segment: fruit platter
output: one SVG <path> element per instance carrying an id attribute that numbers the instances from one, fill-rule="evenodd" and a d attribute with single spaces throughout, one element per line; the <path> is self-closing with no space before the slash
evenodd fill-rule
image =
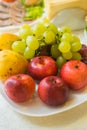
<path id="1" fill-rule="evenodd" d="M 43 20 L 39 22 L 32 26 L 28 24 L 22 24 L 19 28 L 15 33 L 3 31 L 3 33 L 0 33 L 0 91 L 2 95 L 5 100 L 13 109 L 19 113 L 29 116 L 40 117 L 47 116 L 60 113 L 73 108 L 87 101 L 87 47 L 83 32 L 75 32 L 73 33 L 70 27 L 66 26 L 59 28 L 53 23 L 47 19 L 44 18 Z M 15 28 L 13 31 L 14 32 Z"/>

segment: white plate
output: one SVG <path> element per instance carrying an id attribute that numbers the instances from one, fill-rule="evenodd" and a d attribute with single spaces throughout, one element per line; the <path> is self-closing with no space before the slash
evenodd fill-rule
<path id="1" fill-rule="evenodd" d="M 3 88 L 5 87 L 0 83 L 1 89 L 1 93 L 3 97 L 12 108 L 19 113 L 24 114 L 22 115 L 32 116 L 36 117 L 47 116 L 60 113 L 75 107 L 86 101 L 87 101 L 87 87 L 86 87 L 83 89 L 79 91 L 74 91 L 70 93 L 70 97 L 68 101 L 64 104 L 60 106 L 54 107 L 48 106 L 43 103 L 36 94 L 33 98 L 33 99 L 24 103 L 15 103 L 7 97 L 7 96 Z"/>
<path id="2" fill-rule="evenodd" d="M 37 95 L 34 96 L 33 99 L 27 102 L 23 103 L 18 103 L 20 104 L 15 103 L 7 97 L 4 91 L 4 87 L 2 83 L 0 83 L 1 91 L 1 93 L 3 97 L 12 108 L 19 113 L 29 116 L 39 117 L 43 116 L 47 116 L 60 113 L 73 108 L 87 101 L 87 87 L 86 87 L 83 89 L 79 91 L 75 91 L 71 92 L 69 100 L 63 105 L 62 106 L 52 107 L 46 105 L 41 101 Z M 75 34 L 79 36 L 82 42 L 82 43 L 86 43 L 85 40 L 83 31 L 78 31 L 80 32 L 74 32 Z M 12 29 L 11 32 L 13 29 L 12 27 Z"/>

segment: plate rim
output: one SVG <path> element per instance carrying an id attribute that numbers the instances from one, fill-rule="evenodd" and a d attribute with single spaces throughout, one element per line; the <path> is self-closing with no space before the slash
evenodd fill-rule
<path id="1" fill-rule="evenodd" d="M 32 117 L 42 117 L 51 116 L 57 114 L 62 113 L 66 111 L 70 110 L 80 105 L 81 104 L 85 103 L 87 100 L 87 98 L 84 98 L 84 101 L 81 97 L 81 101 L 80 101 L 77 103 L 71 105 L 70 103 L 70 106 L 67 107 L 67 105 L 65 106 L 65 104 L 69 103 L 68 102 L 69 100 L 63 104 L 63 106 L 62 105 L 58 106 L 57 107 L 56 109 L 58 109 L 58 107 L 62 107 L 60 106 L 64 107 L 66 108 L 61 108 L 63 109 L 59 108 L 62 110 L 57 111 L 56 112 L 54 108 L 54 111 L 51 112 L 47 114 L 48 113 L 41 114 L 43 113 L 39 114 L 33 113 L 35 114 L 33 114 L 29 112 L 29 113 L 19 110 L 19 108 L 15 107 L 15 103 L 16 104 L 21 107 L 20 104 L 18 104 L 11 100 L 6 94 L 4 90 L 4 84 L 0 82 L 0 92 L 2 96 L 6 102 L 6 104 L 7 102 L 9 106 L 16 112 L 20 113 L 20 114 Z M 78 96 L 76 92 L 75 94 L 73 90 L 72 93 L 70 90 L 71 94 L 73 94 L 71 95 Z M 48 109 L 52 108 L 52 107 L 45 104 L 41 101 L 44 105 L 44 106 L 51 107 Z M 84 89 L 83 87 L 83 93 L 85 88 L 86 91 L 87 87 L 85 87 Z M 87 97 L 87 93 L 86 96 L 84 97 Z M 38 98 L 40 97 L 35 97 Z M 32 100 L 34 100 L 33 98 Z M 78 100 L 78 97 L 77 98 Z"/>

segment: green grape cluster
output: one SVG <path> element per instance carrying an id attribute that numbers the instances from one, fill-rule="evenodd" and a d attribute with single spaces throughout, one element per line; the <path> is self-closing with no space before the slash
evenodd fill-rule
<path id="1" fill-rule="evenodd" d="M 32 27 L 27 24 L 21 25 L 23 26 L 19 29 L 19 33 L 20 39 L 21 40 L 13 42 L 12 47 L 13 51 L 15 51 L 19 53 L 24 56 L 27 60 L 29 60 L 38 55 L 48 55 L 54 58 L 56 61 L 59 67 L 59 68 L 68 60 L 74 59 L 79 60 L 81 60 L 81 53 L 80 55 L 79 51 L 82 47 L 82 45 L 79 38 L 78 37 L 73 35 L 70 27 L 65 26 L 61 28 L 56 27 L 53 23 L 46 19 L 45 19 L 40 22 L 32 26 Z"/>
<path id="2" fill-rule="evenodd" d="M 13 42 L 12 46 L 12 50 L 17 52 L 24 56 L 27 60 L 29 60 L 33 58 L 35 56 L 40 54 L 47 55 L 47 51 L 49 46 L 55 43 L 56 35 L 58 31 L 57 27 L 52 23 L 47 20 L 43 20 L 43 21 L 38 23 L 31 27 L 31 26 L 27 24 L 23 24 L 19 30 L 18 34 L 19 33 L 20 40 L 18 41 Z"/>
<path id="3" fill-rule="evenodd" d="M 82 45 L 79 38 L 78 37 L 73 35 L 72 33 L 72 29 L 71 31 L 70 27 L 65 26 L 63 27 L 59 29 L 58 28 L 58 32 L 59 42 L 57 42 L 57 47 L 61 54 L 60 55 L 60 56 L 55 57 L 57 58 L 57 62 L 60 68 L 61 68 L 62 65 L 68 60 L 81 60 L 82 58 L 80 53 L 79 52 L 82 47 Z"/>

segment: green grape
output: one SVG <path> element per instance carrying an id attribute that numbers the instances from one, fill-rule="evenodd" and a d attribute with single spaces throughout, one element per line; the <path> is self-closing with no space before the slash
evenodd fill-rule
<path id="1" fill-rule="evenodd" d="M 65 53 L 70 51 L 71 47 L 70 43 L 66 41 L 63 41 L 59 44 L 58 49 L 61 51 L 59 52 Z"/>
<path id="2" fill-rule="evenodd" d="M 52 31 L 56 34 L 58 33 L 58 30 L 55 24 L 51 23 L 47 23 L 49 24 L 45 26 L 47 26 L 47 30 Z"/>
<path id="3" fill-rule="evenodd" d="M 53 44 L 55 41 L 55 34 L 51 31 L 45 31 L 43 35 L 44 39 L 47 44 Z"/>
<path id="4" fill-rule="evenodd" d="M 78 52 L 73 52 L 72 55 L 72 59 L 77 60 L 82 60 L 81 54 Z"/>
<path id="5" fill-rule="evenodd" d="M 70 60 L 72 57 L 72 52 L 68 51 L 70 52 L 64 53 L 62 53 L 62 55 L 66 60 Z"/>
<path id="6" fill-rule="evenodd" d="M 49 23 L 50 25 L 50 20 L 49 20 L 46 18 L 45 18 L 40 22 L 46 26 L 44 27 L 48 27 Z"/>
<path id="7" fill-rule="evenodd" d="M 45 17 L 42 21 L 43 24 L 48 23 L 50 23 L 50 21 L 46 18 Z"/>
<path id="8" fill-rule="evenodd" d="M 27 59 L 32 59 L 34 57 L 35 53 L 35 51 L 30 49 L 31 48 L 27 47 L 26 48 L 24 52 L 24 57 Z"/>
<path id="9" fill-rule="evenodd" d="M 12 46 L 12 50 L 21 54 L 23 54 L 26 47 L 26 43 L 22 41 L 16 41 L 14 42 L 13 42 Z"/>
<path id="10" fill-rule="evenodd" d="M 72 31 L 70 27 L 69 26 L 65 26 L 60 29 L 62 31 L 60 32 L 67 33 L 72 33 Z"/>
<path id="11" fill-rule="evenodd" d="M 32 31 L 33 29 L 33 33 L 38 39 L 42 39 L 43 38 L 43 34 L 46 30 L 46 28 L 44 24 L 40 23 L 36 24 L 34 27 L 33 25 Z"/>
<path id="12" fill-rule="evenodd" d="M 71 44 L 71 50 L 72 52 L 76 52 L 80 50 L 82 48 L 82 44 L 79 42 L 74 42 L 72 43 Z"/>
<path id="13" fill-rule="evenodd" d="M 28 24 L 24 24 L 19 30 L 19 35 L 21 39 L 27 39 L 25 38 L 29 35 L 32 35 L 32 32 L 30 26 Z"/>
<path id="14" fill-rule="evenodd" d="M 53 58 L 57 58 L 60 54 L 61 56 L 61 53 L 58 49 L 58 45 L 57 44 L 53 44 L 51 47 L 51 54 Z"/>
<path id="15" fill-rule="evenodd" d="M 72 34 L 70 33 L 64 33 L 61 38 L 61 41 L 69 41 L 69 43 L 72 39 Z"/>
<path id="16" fill-rule="evenodd" d="M 39 42 L 35 36 L 28 36 L 26 39 L 26 43 L 29 48 L 33 50 L 35 50 L 39 48 Z"/>
<path id="17" fill-rule="evenodd" d="M 39 42 L 40 46 L 41 48 L 41 46 L 45 46 L 47 44 L 45 42 L 40 40 Z"/>
<path id="18" fill-rule="evenodd" d="M 59 70 L 66 61 L 66 59 L 62 56 L 58 56 L 56 60 Z"/>
<path id="19" fill-rule="evenodd" d="M 58 28 L 58 32 L 57 35 L 56 35 L 58 40 L 61 41 L 61 36 L 62 38 L 63 33 L 60 28 Z"/>
<path id="20" fill-rule="evenodd" d="M 75 42 L 80 42 L 80 41 L 79 37 L 75 36 L 72 36 L 72 43 Z"/>

